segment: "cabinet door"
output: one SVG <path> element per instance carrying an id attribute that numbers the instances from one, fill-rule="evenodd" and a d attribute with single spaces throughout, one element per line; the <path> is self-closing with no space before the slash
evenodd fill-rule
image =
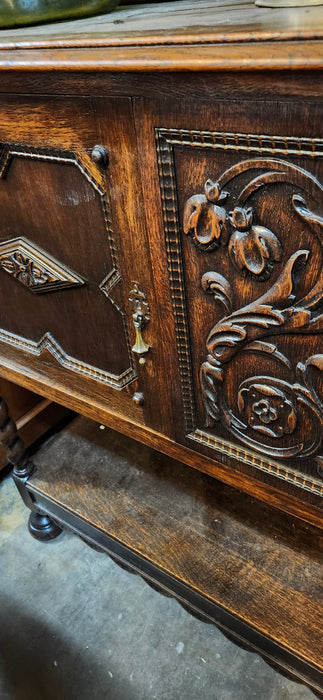
<path id="1" fill-rule="evenodd" d="M 169 382 L 174 414 L 174 435 L 179 442 L 207 455 L 232 472 L 237 471 L 305 498 L 323 495 L 322 420 L 322 320 L 323 142 L 320 136 L 322 114 L 319 106 L 276 103 L 229 102 L 222 104 L 215 102 L 211 105 L 189 102 L 157 105 L 149 111 L 147 104 L 138 104 L 137 112 L 143 140 L 155 142 L 155 166 L 150 188 L 155 188 L 155 218 L 159 232 L 159 249 L 157 253 L 158 231 L 154 235 L 154 255 L 163 256 L 168 270 L 169 298 L 168 312 L 174 323 L 174 336 L 165 338 L 165 353 L 168 357 L 171 376 Z M 143 165 L 143 175 L 148 172 L 147 161 Z M 152 165 L 152 153 L 145 156 Z M 159 303 L 165 308 L 165 297 Z"/>
<path id="2" fill-rule="evenodd" d="M 130 99 L 91 100 L 86 98 L 16 98 L 2 96 L 0 107 L 1 141 L 0 164 L 0 285 L 2 300 L 0 312 L 0 334 L 3 358 L 10 347 L 21 374 L 24 366 L 35 373 L 47 387 L 57 381 L 66 393 L 73 392 L 89 397 L 98 397 L 113 409 L 140 418 L 140 413 L 131 400 L 135 385 L 136 372 L 131 346 L 134 340 L 128 299 L 136 276 L 136 263 L 132 265 L 129 278 L 126 262 L 122 265 L 122 236 L 128 245 L 134 236 L 140 242 L 140 215 L 130 223 L 124 201 L 125 191 L 130 202 L 136 196 L 136 185 L 132 173 L 132 162 L 135 158 Z M 124 126 L 118 142 L 115 137 L 120 131 L 120 122 Z"/>

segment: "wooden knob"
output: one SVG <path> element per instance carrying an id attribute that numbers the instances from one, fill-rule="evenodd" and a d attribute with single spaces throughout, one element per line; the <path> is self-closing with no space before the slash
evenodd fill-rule
<path id="1" fill-rule="evenodd" d="M 133 396 L 133 400 L 136 405 L 141 406 L 144 404 L 144 396 L 142 392 L 135 392 Z"/>
<path id="2" fill-rule="evenodd" d="M 105 166 L 108 162 L 108 151 L 103 145 L 99 144 L 93 147 L 91 155 L 92 161 L 101 166 Z"/>

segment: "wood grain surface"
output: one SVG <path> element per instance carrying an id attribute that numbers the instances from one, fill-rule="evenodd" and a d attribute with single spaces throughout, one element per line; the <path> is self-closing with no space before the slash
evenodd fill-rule
<path id="1" fill-rule="evenodd" d="M 107 15 L 88 19 L 36 27 L 2 31 L 0 39 L 0 69 L 19 69 L 66 70 L 81 69 L 85 71 L 164 70 L 226 70 L 315 69 L 322 67 L 323 59 L 322 41 L 323 33 L 322 13 L 320 7 L 271 9 L 255 7 L 253 2 L 233 2 L 229 0 L 204 0 L 198 3 L 191 0 L 149 5 L 142 7 L 122 8 Z"/>
<path id="2" fill-rule="evenodd" d="M 43 253 L 81 277 L 84 283 L 45 294 L 32 294 L 27 274 L 6 258 L 0 276 L 6 300 L 1 312 L 1 371 L 2 375 L 164 452 L 305 520 L 322 525 L 318 495 L 322 487 L 319 456 L 319 411 L 303 386 L 299 406 L 292 406 L 300 381 L 291 376 L 296 366 L 315 378 L 320 350 L 316 326 L 306 327 L 309 311 L 294 315 L 284 284 L 282 303 L 273 286 L 287 268 L 293 255 L 308 263 L 303 277 L 292 269 L 297 303 L 317 286 L 323 256 L 310 225 L 321 226 L 318 192 L 321 187 L 321 116 L 322 78 L 322 22 L 319 8 L 280 11 L 257 9 L 253 3 L 185 1 L 120 10 L 109 17 L 2 33 L 0 38 L 1 96 L 0 110 L 3 175 L 1 181 L 3 227 L 2 251 L 24 236 Z M 238 357 L 228 356 L 216 333 L 226 312 L 212 296 L 204 275 L 219 273 L 230 292 L 231 314 L 254 304 L 246 322 L 250 330 L 252 368 L 241 341 L 235 343 Z M 144 365 L 131 352 L 135 339 L 134 319 L 129 296 L 135 282 L 141 287 L 150 309 L 150 319 L 143 333 L 150 348 Z M 220 353 L 225 378 L 218 417 L 217 396 L 204 385 L 214 381 L 206 364 L 210 349 Z M 270 407 L 267 398 L 251 399 L 252 378 L 262 377 L 267 368 L 283 405 Z M 274 325 L 274 335 L 260 331 L 251 322 L 257 300 L 271 296 L 266 315 Z M 224 185 L 225 211 L 215 203 L 219 194 L 206 187 L 208 181 L 225 180 L 233 167 L 236 177 Z M 234 218 L 239 190 L 248 191 L 250 215 L 243 224 Z M 199 237 L 213 219 L 213 249 L 205 251 Z M 202 205 L 199 233 L 193 228 L 191 204 L 196 196 Z M 289 318 L 290 313 L 297 323 L 297 337 L 286 323 L 286 339 L 276 318 Z M 249 157 L 258 159 L 256 183 L 242 163 Z M 104 166 L 90 156 L 97 147 L 108 152 Z M 225 222 L 225 234 L 215 234 L 219 211 Z M 262 414 L 253 430 L 254 408 Z M 32 182 L 26 207 L 25 182 Z M 231 317 L 224 323 L 228 341 Z M 269 390 L 260 380 L 255 391 Z M 242 438 L 230 431 L 242 427 Z M 21 266 L 32 265 L 35 260 L 21 261 Z"/>
<path id="3" fill-rule="evenodd" d="M 53 403 L 48 399 L 44 399 L 37 395 L 27 390 L 4 379 L 0 379 L 0 386 L 1 396 L 6 402 L 10 404 L 10 414 L 12 419 L 16 422 L 19 435 L 27 447 L 34 442 L 55 424 L 68 415 L 68 411 L 62 406 Z M 8 464 L 6 447 L 0 446 L 0 470 Z"/>
<path id="4" fill-rule="evenodd" d="M 257 501 L 206 476 L 186 469 L 182 465 L 134 442 L 83 418 L 78 418 L 36 455 L 35 460 L 38 470 L 28 483 L 36 499 L 44 496 L 97 528 L 198 593 L 234 614 L 267 637 L 316 668 L 321 668 L 322 610 L 322 533 L 311 526 L 279 513 L 267 505 L 260 505 Z"/>
<path id="5" fill-rule="evenodd" d="M 49 379 L 47 369 L 45 377 L 34 358 L 4 344 L 0 344 L 1 356 L 1 376 L 6 378 L 55 401 L 94 420 L 98 420 L 123 434 L 131 437 L 154 449 L 159 450 L 164 454 L 180 460 L 189 466 L 220 479 L 225 483 L 243 490 L 247 493 L 283 511 L 294 515 L 322 529 L 322 518 L 321 499 L 314 496 L 310 502 L 300 501 L 296 491 L 286 494 L 277 488 L 258 482 L 252 477 L 228 469 L 219 462 L 196 452 L 137 422 L 128 410 L 119 393 L 112 392 L 110 402 L 96 391 L 91 398 L 88 393 L 88 387 L 80 377 L 77 382 L 69 378 L 67 370 L 54 368 Z M 141 413 L 142 409 L 132 402 L 133 410 Z"/>
<path id="6" fill-rule="evenodd" d="M 111 13 L 90 18 L 1 31 L 0 40 L 0 48 L 61 48 L 105 46 L 130 46 L 179 44 L 228 42 L 279 41 L 323 38 L 322 8 L 314 7 L 269 9 L 256 7 L 251 0 L 178 0 L 173 2 L 153 3 L 140 7 L 120 7 Z"/>
<path id="7" fill-rule="evenodd" d="M 230 70 L 234 71 L 285 70 L 318 70 L 323 68 L 323 42 L 319 40 L 315 41 L 306 40 L 299 42 L 295 41 L 275 42 L 263 42 L 256 44 L 247 44 L 243 43 L 203 45 L 196 44 L 188 45 L 136 46 L 99 47 L 87 48 L 44 48 L 40 51 L 35 48 L 0 51 L 0 70 L 19 70 L 74 71 L 80 69 L 84 71 L 196 71 L 215 71 Z"/>

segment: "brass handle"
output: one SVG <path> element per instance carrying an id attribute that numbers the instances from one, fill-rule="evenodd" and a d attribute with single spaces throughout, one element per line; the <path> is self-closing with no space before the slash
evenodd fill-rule
<path id="1" fill-rule="evenodd" d="M 139 361 L 140 364 L 145 364 L 146 360 L 142 356 L 149 351 L 150 347 L 144 340 L 142 336 L 142 332 L 144 328 L 150 320 L 150 313 L 149 306 L 144 293 L 140 289 L 138 283 L 135 282 L 133 288 L 130 293 L 129 300 L 131 303 L 133 312 L 132 316 L 134 325 L 136 332 L 135 344 L 132 348 L 132 351 L 140 356 Z"/>

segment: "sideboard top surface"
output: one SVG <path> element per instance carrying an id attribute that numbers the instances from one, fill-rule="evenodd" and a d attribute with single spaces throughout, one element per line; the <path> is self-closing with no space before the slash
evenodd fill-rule
<path id="1" fill-rule="evenodd" d="M 233 0 L 179 0 L 172 2 L 122 7 L 111 13 L 86 19 L 0 31 L 0 68 L 42 68 L 72 69 L 76 67 L 99 70 L 145 70 L 149 69 L 182 70 L 293 68 L 321 68 L 323 63 L 323 7 L 283 8 L 272 9 L 256 7 L 253 1 Z"/>

